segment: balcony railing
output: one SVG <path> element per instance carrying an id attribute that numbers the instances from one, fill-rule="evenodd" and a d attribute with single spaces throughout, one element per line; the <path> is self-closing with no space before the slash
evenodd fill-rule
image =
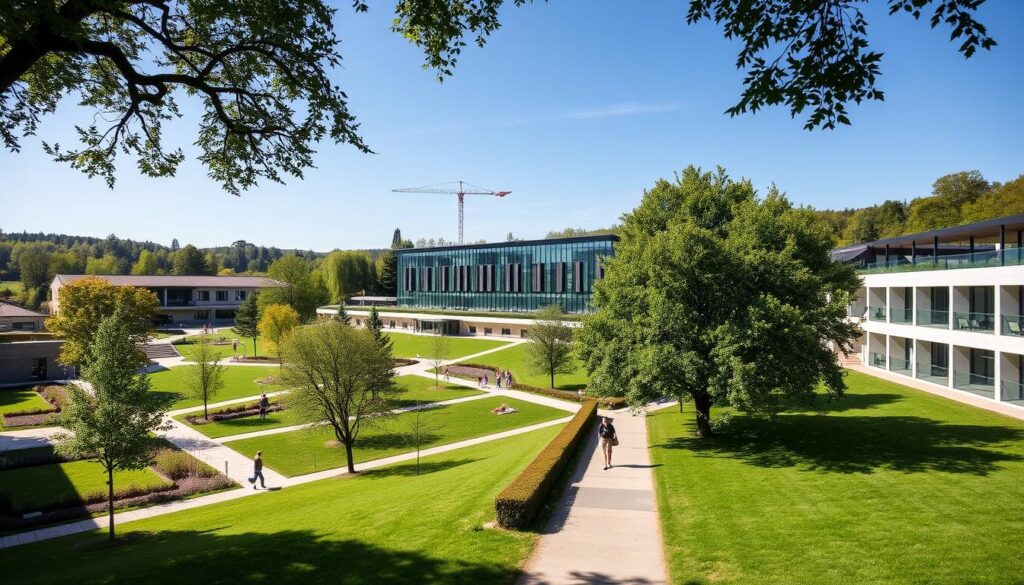
<path id="1" fill-rule="evenodd" d="M 1024 337 L 1024 316 L 1018 315 L 1003 315 L 1001 320 L 1002 324 L 1001 332 L 1004 335 Z"/>
<path id="2" fill-rule="evenodd" d="M 871 263 L 858 270 L 862 273 L 875 273 L 958 269 L 1020 265 L 1024 265 L 1024 248 L 1017 247 L 1004 250 L 988 250 L 971 253 L 936 257 L 930 256 L 923 256 L 917 257 L 912 261 L 906 257 Z"/>
<path id="3" fill-rule="evenodd" d="M 953 329 L 985 333 L 994 333 L 994 314 L 990 313 L 966 312 L 955 312 L 953 320 Z"/>
<path id="4" fill-rule="evenodd" d="M 913 312 L 911 309 L 901 308 L 893 308 L 891 314 L 891 322 L 896 323 L 913 323 Z"/>
<path id="5" fill-rule="evenodd" d="M 912 366 L 911 362 L 902 358 L 890 357 L 889 360 L 889 367 L 890 371 L 908 376 L 912 376 Z"/>
<path id="6" fill-rule="evenodd" d="M 949 311 L 945 310 L 917 309 L 917 325 L 920 326 L 942 328 L 949 328 Z"/>
<path id="7" fill-rule="evenodd" d="M 966 372 L 954 372 L 954 386 L 955 388 L 990 398 L 994 398 L 995 380 L 991 377 L 979 374 Z"/>
<path id="8" fill-rule="evenodd" d="M 873 321 L 880 321 L 884 322 L 888 320 L 887 317 L 887 308 L 883 306 L 881 307 L 869 307 L 868 309 L 869 319 Z"/>
<path id="9" fill-rule="evenodd" d="M 869 364 L 872 366 L 884 369 L 886 368 L 886 358 L 885 354 L 874 352 L 870 353 L 870 360 Z"/>
<path id="10" fill-rule="evenodd" d="M 949 372 L 947 367 L 933 365 L 929 363 L 917 363 L 917 378 L 944 386 L 948 386 L 949 382 L 948 376 Z"/>
<path id="11" fill-rule="evenodd" d="M 1006 380 L 1004 380 L 1001 385 L 1001 399 L 1005 401 L 1024 401 L 1024 384 L 1019 383 Z"/>

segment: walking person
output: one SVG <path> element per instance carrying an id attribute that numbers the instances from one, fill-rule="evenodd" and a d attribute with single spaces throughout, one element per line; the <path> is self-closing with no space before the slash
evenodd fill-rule
<path id="1" fill-rule="evenodd" d="M 254 476 L 248 480 L 253 486 L 254 489 L 258 489 L 256 485 L 256 480 L 259 479 L 260 483 L 260 487 L 266 489 L 264 477 L 262 472 L 263 466 L 262 453 L 261 451 L 257 451 L 254 461 Z"/>
<path id="2" fill-rule="evenodd" d="M 502 372 L 499 371 L 496 375 L 496 388 L 500 390 L 502 386 L 503 376 Z"/>
<path id="3" fill-rule="evenodd" d="M 612 468 L 612 455 L 613 447 L 618 445 L 618 441 L 615 428 L 612 424 L 610 417 L 603 417 L 598 432 L 601 442 L 601 447 L 605 463 L 604 470 Z"/>
<path id="4" fill-rule="evenodd" d="M 233 353 L 235 358 L 236 360 L 237 358 L 238 348 L 239 342 L 238 338 L 234 338 L 232 344 Z"/>
<path id="5" fill-rule="evenodd" d="M 450 382 L 450 371 L 448 367 L 445 367 L 443 373 L 444 371 L 444 378 L 445 382 Z"/>
<path id="6" fill-rule="evenodd" d="M 512 376 L 510 371 L 506 370 L 505 373 L 505 379 L 507 389 L 512 387 Z"/>
<path id="7" fill-rule="evenodd" d="M 259 414 L 260 420 L 265 420 L 269 410 L 270 402 L 265 392 L 261 394 L 259 402 Z"/>

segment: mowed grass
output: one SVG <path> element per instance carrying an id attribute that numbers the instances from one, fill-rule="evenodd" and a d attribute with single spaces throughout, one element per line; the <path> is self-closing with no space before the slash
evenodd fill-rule
<path id="1" fill-rule="evenodd" d="M 187 360 L 193 360 L 194 344 L 204 338 L 212 342 L 214 351 L 223 359 L 230 359 L 234 354 L 232 343 L 234 339 L 239 339 L 238 356 L 252 357 L 254 353 L 253 349 L 254 343 L 252 339 L 239 336 L 229 328 L 225 328 L 206 335 L 193 335 L 187 337 L 182 341 L 191 342 L 174 344 L 179 353 Z M 266 350 L 262 341 L 258 337 L 255 343 L 257 356 L 277 357 L 276 355 Z"/>
<path id="2" fill-rule="evenodd" d="M 15 295 L 20 294 L 23 289 L 22 281 L 4 280 L 0 280 L 0 290 L 8 289 L 12 291 Z"/>
<path id="3" fill-rule="evenodd" d="M 672 583 L 754 584 L 828 583 L 1020 583 L 1024 578 L 1024 428 L 1023 422 L 857 373 L 848 374 L 849 396 L 830 405 L 821 400 L 821 412 L 796 410 L 779 415 L 774 423 L 738 414 L 710 439 L 694 438 L 691 407 L 682 416 L 674 409 L 660 411 L 648 420 L 658 498 Z"/>
<path id="4" fill-rule="evenodd" d="M 557 432 L 557 428 L 546 428 L 517 436 L 422 459 L 422 475 L 416 475 L 415 463 L 402 463 L 346 478 L 325 480 L 118 526 L 120 542 L 110 547 L 101 531 L 0 550 L 6 585 L 145 583 L 151 585 L 263 583 L 298 585 L 330 585 L 440 583 L 452 585 L 511 584 L 538 536 L 532 533 L 479 528 L 494 518 L 494 498 Z"/>
<path id="5" fill-rule="evenodd" d="M 393 357 L 427 359 L 433 355 L 433 343 L 436 337 L 428 335 L 420 335 L 387 331 L 386 333 L 392 341 L 392 353 Z M 509 344 L 503 341 L 450 336 L 446 338 L 447 349 L 444 353 L 444 359 L 455 359 L 503 346 Z"/>
<path id="6" fill-rule="evenodd" d="M 472 359 L 472 363 L 491 366 L 504 370 L 508 370 L 512 373 L 513 381 L 537 387 L 550 388 L 550 377 L 544 373 L 540 374 L 532 373 L 527 364 L 526 353 L 527 349 L 526 344 L 518 344 L 506 349 Z M 589 379 L 584 369 L 577 362 L 575 372 L 568 374 L 556 374 L 555 379 L 555 387 L 559 389 L 573 391 L 586 387 L 589 383 Z"/>
<path id="7" fill-rule="evenodd" d="M 0 492 L 8 498 L 13 510 L 27 512 L 57 505 L 72 505 L 80 501 L 82 496 L 97 493 L 107 494 L 106 474 L 99 462 L 87 461 L 76 461 L 9 469 L 0 471 Z M 149 469 L 122 471 L 114 473 L 114 490 L 122 490 L 132 486 L 143 488 L 154 488 L 172 483 Z"/>
<path id="8" fill-rule="evenodd" d="M 2 415 L 17 412 L 40 409 L 47 409 L 52 408 L 50 404 L 31 388 L 19 388 L 17 389 L 0 389 L 0 428 L 3 424 Z"/>
<path id="9" fill-rule="evenodd" d="M 569 416 L 569 412 L 523 401 L 494 397 L 432 408 L 424 414 L 429 425 L 437 425 L 437 430 L 427 435 L 421 447 L 427 448 L 491 434 Z M 345 466 L 345 449 L 335 445 L 333 431 L 328 427 L 320 427 L 234 441 L 225 444 L 231 448 L 248 456 L 262 450 L 265 465 L 286 476 L 294 476 Z M 408 421 L 415 413 L 403 413 L 385 422 L 361 429 L 354 450 L 355 462 L 359 463 L 412 451 L 416 448 L 408 441 Z M 504 403 L 519 410 L 515 414 L 497 415 L 489 411 Z"/>
<path id="10" fill-rule="evenodd" d="M 282 401 L 286 406 L 284 410 L 268 413 L 267 417 L 261 420 L 257 415 L 196 425 L 190 424 L 185 416 L 201 414 L 199 411 L 176 416 L 175 419 L 198 430 L 209 437 L 216 438 L 301 424 L 294 411 L 287 408 L 286 394 L 270 398 L 272 403 Z M 481 394 L 483 393 L 476 390 L 442 382 L 440 388 L 434 388 L 434 381 L 420 376 L 407 375 L 394 379 L 400 390 L 393 400 L 394 409 L 424 403 L 444 401 Z"/>
<path id="11" fill-rule="evenodd" d="M 209 401 L 213 403 L 259 395 L 263 392 L 273 392 L 282 390 L 282 386 L 271 384 L 257 384 L 255 380 L 279 375 L 280 371 L 277 366 L 226 366 L 223 371 L 224 387 Z M 171 402 L 170 409 L 179 409 L 202 405 L 202 401 L 187 395 L 186 376 L 190 366 L 185 365 L 170 368 L 149 375 L 152 391 L 160 393 Z"/>

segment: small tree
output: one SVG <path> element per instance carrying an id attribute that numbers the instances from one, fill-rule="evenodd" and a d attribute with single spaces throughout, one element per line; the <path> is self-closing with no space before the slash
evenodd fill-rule
<path id="1" fill-rule="evenodd" d="M 367 330 L 377 344 L 385 354 L 388 360 L 393 363 L 393 356 L 392 349 L 393 343 L 389 336 L 383 332 L 383 323 L 375 307 L 371 307 L 371 311 L 367 320 Z M 385 374 L 390 378 L 391 372 Z"/>
<path id="2" fill-rule="evenodd" d="M 402 423 L 402 430 L 408 444 L 416 449 L 416 474 L 420 475 L 420 455 L 423 444 L 427 443 L 443 426 L 436 421 L 430 408 L 424 405 L 420 405 L 413 411 L 402 415 L 398 418 Z"/>
<path id="3" fill-rule="evenodd" d="M 283 381 L 290 389 L 289 404 L 303 422 L 326 424 L 330 426 L 338 443 L 345 447 L 348 471 L 354 473 L 353 449 L 362 427 L 380 420 L 390 411 L 386 398 L 395 391 L 391 360 L 367 331 L 346 327 L 334 320 L 323 320 L 293 331 L 283 343 Z"/>
<path id="4" fill-rule="evenodd" d="M 57 417 L 57 424 L 68 431 L 57 436 L 57 452 L 70 457 L 94 459 L 100 463 L 107 475 L 108 498 L 109 540 L 115 539 L 114 516 L 114 475 L 116 471 L 142 469 L 149 465 L 152 447 L 149 434 L 161 428 L 164 403 L 158 394 L 149 391 L 149 380 L 145 374 L 136 372 L 147 362 L 136 349 L 131 311 L 119 306 L 114 313 L 101 321 L 90 354 L 92 358 L 83 376 L 92 386 L 91 394 L 76 384 L 69 387 L 68 400 Z"/>
<path id="5" fill-rule="evenodd" d="M 258 326 L 260 336 L 264 338 L 268 350 L 276 352 L 280 363 L 282 360 L 282 342 L 286 337 L 299 323 L 299 315 L 291 306 L 282 304 L 272 304 L 265 308 Z"/>
<path id="6" fill-rule="evenodd" d="M 220 364 L 220 354 L 206 338 L 201 338 L 192 352 L 192 358 L 195 364 L 188 367 L 185 383 L 188 394 L 193 397 L 203 401 L 204 413 L 204 419 L 208 419 L 208 402 L 223 386 L 223 374 L 224 366 Z"/>
<path id="7" fill-rule="evenodd" d="M 338 311 L 337 309 L 336 319 L 340 322 L 347 326 L 351 326 L 351 319 L 345 310 L 343 302 L 339 302 Z"/>
<path id="8" fill-rule="evenodd" d="M 235 319 L 235 327 L 231 330 L 244 338 L 252 339 L 253 343 L 253 357 L 257 357 L 257 339 L 259 332 L 260 314 L 258 300 L 258 291 L 249 296 L 239 307 L 236 312 Z"/>
<path id="9" fill-rule="evenodd" d="M 432 338 L 429 351 L 428 362 L 433 368 L 435 375 L 435 388 L 439 388 L 439 370 L 445 359 L 449 349 L 449 341 L 447 336 L 442 333 L 437 335 Z"/>
<path id="10" fill-rule="evenodd" d="M 530 326 L 528 336 L 531 341 L 526 346 L 526 364 L 533 373 L 549 374 L 550 387 L 555 388 L 555 375 L 559 373 L 570 373 L 574 371 L 572 337 L 572 329 L 563 322 L 563 312 L 559 305 L 549 305 L 538 310 L 534 323 Z"/>

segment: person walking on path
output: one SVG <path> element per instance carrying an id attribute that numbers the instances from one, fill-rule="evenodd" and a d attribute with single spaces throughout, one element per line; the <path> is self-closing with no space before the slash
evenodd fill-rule
<path id="1" fill-rule="evenodd" d="M 450 371 L 448 367 L 444 367 L 444 378 L 445 382 L 450 382 Z"/>
<path id="2" fill-rule="evenodd" d="M 604 458 L 605 465 L 604 468 L 606 470 L 612 468 L 612 455 L 613 447 L 617 445 L 618 441 L 615 429 L 609 417 L 603 417 L 600 425 L 598 431 L 601 441 L 601 448 Z"/>
<path id="3" fill-rule="evenodd" d="M 270 402 L 265 392 L 261 394 L 259 402 L 259 417 L 261 421 L 266 419 L 269 410 Z"/>
<path id="4" fill-rule="evenodd" d="M 499 372 L 496 373 L 496 387 L 500 390 L 502 386 L 503 377 L 503 373 L 499 371 Z"/>
<path id="5" fill-rule="evenodd" d="M 510 371 L 506 369 L 505 374 L 505 384 L 507 388 L 512 388 L 512 375 Z"/>
<path id="6" fill-rule="evenodd" d="M 239 342 L 238 338 L 234 338 L 232 344 L 233 353 L 236 360 L 237 360 L 237 357 L 238 349 Z"/>
<path id="7" fill-rule="evenodd" d="M 257 451 L 254 461 L 254 476 L 248 480 L 253 486 L 254 489 L 258 489 L 256 485 L 256 480 L 259 479 L 260 483 L 260 487 L 266 489 L 264 477 L 262 472 L 263 466 L 262 453 L 261 451 Z"/>

